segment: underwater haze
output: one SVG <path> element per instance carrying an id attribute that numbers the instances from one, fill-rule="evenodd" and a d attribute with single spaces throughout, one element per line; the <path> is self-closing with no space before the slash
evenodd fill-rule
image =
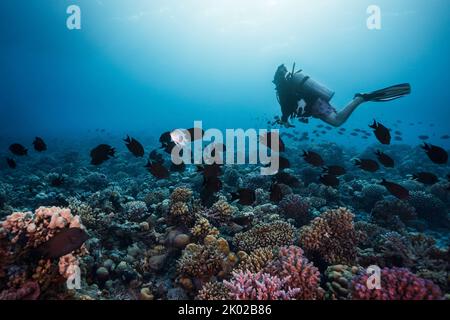
<path id="1" fill-rule="evenodd" d="M 265 127 L 264 119 L 279 113 L 272 80 L 277 66 L 284 63 L 290 68 L 294 62 L 307 73 L 337 93 L 332 102 L 339 108 L 351 100 L 356 92 L 370 91 L 396 83 L 411 82 L 413 92 L 412 97 L 386 105 L 371 105 L 360 108 L 351 119 L 350 125 L 366 125 L 374 118 L 381 118 L 388 122 L 399 119 L 411 122 L 422 120 L 428 123 L 435 123 L 440 132 L 445 131 L 450 114 L 447 107 L 450 97 L 447 88 L 449 81 L 449 4 L 446 0 L 418 1 L 376 1 L 382 11 L 382 30 L 368 30 L 366 9 L 374 1 L 275 1 L 169 1 L 14 1 L 6 0 L 1 3 L 1 106 L 2 113 L 0 129 L 3 135 L 29 136 L 48 134 L 60 136 L 84 134 L 88 129 L 104 128 L 118 133 L 141 132 L 156 133 L 176 127 L 189 127 L 196 120 L 202 120 L 207 128 L 234 128 Z M 73 3 L 79 5 L 82 11 L 82 30 L 66 29 L 66 8 Z"/>
<path id="2" fill-rule="evenodd" d="M 448 159 L 450 144 L 450 1 L 441 0 L 0 0 L 0 300 L 156 300 L 164 300 L 450 300 L 450 170 Z M 260 152 L 257 163 L 221 163 L 223 151 L 250 160 L 252 154 L 216 139 L 208 141 L 208 133 L 247 128 Z M 217 163 L 191 163 L 190 145 L 198 146 L 205 159 L 220 159 Z M 183 162 L 175 163 L 173 155 L 182 147 Z M 263 174 L 274 164 L 273 175 Z"/>

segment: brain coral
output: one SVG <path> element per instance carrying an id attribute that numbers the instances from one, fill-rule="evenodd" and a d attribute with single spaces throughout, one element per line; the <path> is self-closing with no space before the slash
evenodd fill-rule
<path id="1" fill-rule="evenodd" d="M 331 264 L 352 264 L 356 257 L 356 246 L 360 238 L 359 233 L 355 230 L 353 222 L 354 215 L 347 208 L 339 208 L 339 209 L 327 211 L 312 221 L 310 225 L 303 227 L 300 232 L 300 245 L 307 253 L 318 254 L 327 262 Z"/>

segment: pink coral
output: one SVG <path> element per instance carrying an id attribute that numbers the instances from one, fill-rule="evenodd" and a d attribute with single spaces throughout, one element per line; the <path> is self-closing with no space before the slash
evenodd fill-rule
<path id="1" fill-rule="evenodd" d="M 278 255 L 268 266 L 258 273 L 253 273 L 247 270 L 233 273 L 233 278 L 228 282 L 224 280 L 225 286 L 230 290 L 230 298 L 244 300 L 289 300 L 293 299 L 314 300 L 323 298 L 323 291 L 320 287 L 320 274 L 317 268 L 304 257 L 302 248 L 294 246 L 282 247 L 279 251 Z"/>
<path id="2" fill-rule="evenodd" d="M 291 288 L 299 288 L 298 292 L 295 297 L 302 300 L 310 300 L 321 299 L 323 296 L 323 291 L 320 287 L 320 273 L 318 269 L 303 255 L 304 253 L 301 248 L 294 246 L 280 248 L 279 257 L 270 264 L 267 269 L 271 274 L 275 274 L 282 279 L 287 286 Z"/>
<path id="3" fill-rule="evenodd" d="M 299 290 L 298 288 L 285 290 L 285 285 L 281 279 L 276 276 L 273 276 L 269 274 L 260 272 L 256 273 L 252 273 L 248 271 L 245 272 L 241 271 L 237 273 L 233 273 L 233 278 L 229 281 L 224 281 L 225 286 L 230 292 L 229 294 L 232 299 L 239 300 L 293 300 L 297 294 Z"/>
<path id="4" fill-rule="evenodd" d="M 368 289 L 367 282 L 369 275 L 364 274 L 357 277 L 353 280 L 352 287 L 352 293 L 353 299 L 364 300 L 439 300 L 443 298 L 440 288 L 431 281 L 423 279 L 410 272 L 408 269 L 402 268 L 385 268 L 381 270 L 381 289 Z"/>
<path id="5" fill-rule="evenodd" d="M 0 292 L 0 300 L 36 300 L 39 298 L 40 294 L 40 288 L 38 283 L 33 281 L 29 281 L 21 286 L 20 288 L 16 289 L 10 289 Z"/>
<path id="6" fill-rule="evenodd" d="M 36 210 L 34 215 L 32 212 L 16 212 L 6 218 L 2 225 L 3 232 L 9 235 L 12 243 L 16 243 L 23 234 L 26 234 L 28 239 L 27 247 L 36 247 L 40 244 L 50 239 L 59 230 L 68 227 L 83 227 L 79 216 L 72 216 L 70 209 L 66 209 L 57 207 L 41 207 Z"/>

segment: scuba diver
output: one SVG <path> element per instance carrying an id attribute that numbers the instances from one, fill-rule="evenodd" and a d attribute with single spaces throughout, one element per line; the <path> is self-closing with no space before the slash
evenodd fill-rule
<path id="1" fill-rule="evenodd" d="M 292 127 L 288 119 L 297 118 L 302 122 L 308 122 L 308 118 L 312 117 L 320 119 L 326 123 L 335 127 L 343 125 L 357 108 L 359 106 L 365 102 L 383 102 L 395 100 L 411 93 L 411 86 L 406 83 L 393 86 L 366 94 L 356 94 L 353 100 L 345 107 L 341 111 L 337 111 L 330 103 L 335 93 L 302 73 L 302 70 L 295 72 L 295 63 L 290 73 L 284 65 L 279 66 L 275 74 L 273 82 L 276 86 L 277 98 L 282 110 L 282 115 L 281 119 L 277 117 L 276 123 Z M 301 101 L 303 106 L 298 106 Z"/>

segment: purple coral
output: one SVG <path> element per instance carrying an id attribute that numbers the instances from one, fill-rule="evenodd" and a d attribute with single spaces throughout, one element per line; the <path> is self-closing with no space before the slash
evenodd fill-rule
<path id="1" fill-rule="evenodd" d="M 442 299 L 442 293 L 439 287 L 429 280 L 422 279 L 404 268 L 385 268 L 381 270 L 381 289 L 368 289 L 367 282 L 369 275 L 364 274 L 357 277 L 353 280 L 352 286 L 353 290 L 352 293 L 353 299 L 360 300 L 438 300 Z"/>
<path id="2" fill-rule="evenodd" d="M 309 202 L 304 199 L 300 196 L 295 194 L 286 195 L 279 205 L 286 217 L 294 219 L 298 224 L 303 225 L 308 223 L 312 219 L 310 212 L 310 206 Z"/>
<path id="3" fill-rule="evenodd" d="M 40 294 L 40 288 L 38 283 L 33 281 L 29 281 L 17 289 L 10 289 L 0 292 L 0 300 L 36 300 L 39 298 Z"/>

